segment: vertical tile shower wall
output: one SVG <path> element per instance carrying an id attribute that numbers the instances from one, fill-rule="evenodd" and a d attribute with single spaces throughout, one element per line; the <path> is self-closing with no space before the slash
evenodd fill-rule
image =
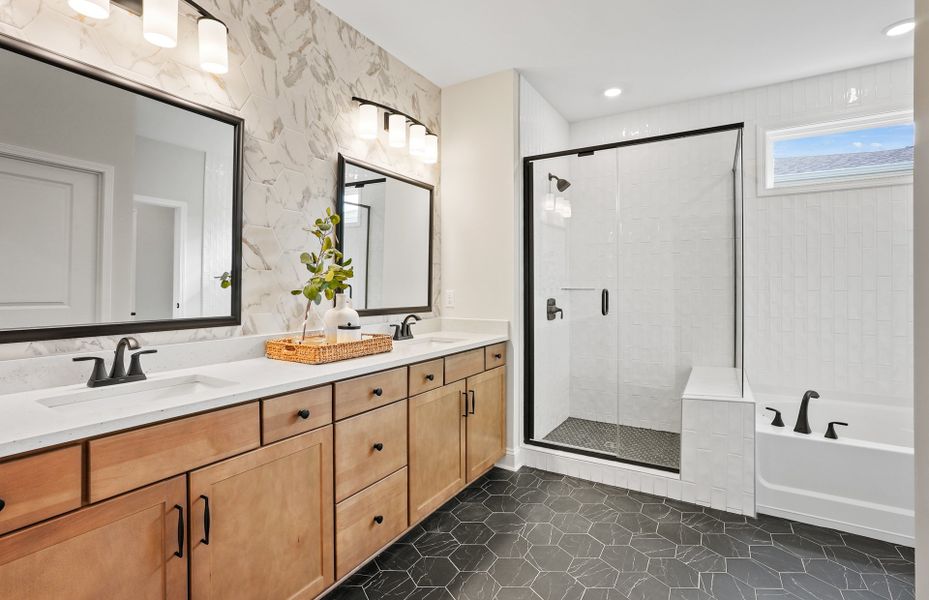
<path id="1" fill-rule="evenodd" d="M 646 109 L 571 124 L 571 148 L 744 120 L 745 230 L 745 367 L 755 392 L 797 396 L 809 388 L 851 399 L 908 406 L 912 404 L 912 193 L 912 184 L 814 193 L 757 196 L 758 133 L 767 127 L 825 122 L 850 116 L 900 110 L 913 106 L 913 61 L 906 59 L 733 93 Z"/>

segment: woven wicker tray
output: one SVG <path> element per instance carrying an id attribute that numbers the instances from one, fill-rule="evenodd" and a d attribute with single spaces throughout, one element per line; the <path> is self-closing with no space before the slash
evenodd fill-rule
<path id="1" fill-rule="evenodd" d="M 266 356 L 271 359 L 309 364 L 322 364 L 370 355 L 392 351 L 392 339 L 390 335 L 380 334 L 362 334 L 362 340 L 342 343 L 326 344 L 324 336 L 312 336 L 302 339 L 291 337 L 266 341 Z"/>

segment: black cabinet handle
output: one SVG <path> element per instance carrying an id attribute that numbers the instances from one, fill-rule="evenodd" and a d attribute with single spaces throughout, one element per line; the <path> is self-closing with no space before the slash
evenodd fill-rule
<path id="1" fill-rule="evenodd" d="M 601 293 L 601 312 L 603 316 L 608 315 L 609 311 L 609 291 L 604 288 Z"/>
<path id="2" fill-rule="evenodd" d="M 769 407 L 765 407 L 766 410 L 773 411 L 775 414 L 774 418 L 771 423 L 772 426 L 779 427 L 785 427 L 782 417 L 781 413 L 779 410 Z"/>
<path id="3" fill-rule="evenodd" d="M 383 392 L 382 388 L 378 387 L 376 388 L 374 388 L 373 393 L 374 395 L 379 397 L 382 396 Z"/>
<path id="4" fill-rule="evenodd" d="M 434 381 L 435 378 L 434 374 L 430 373 L 425 376 L 425 379 L 429 381 Z"/>
<path id="5" fill-rule="evenodd" d="M 469 413 L 468 412 L 468 397 L 466 392 L 460 391 L 459 394 L 463 401 L 464 409 L 464 413 L 460 416 L 467 418 Z"/>
<path id="6" fill-rule="evenodd" d="M 377 525 L 382 524 L 384 520 L 384 517 L 381 515 L 376 515 L 373 520 Z"/>
<path id="7" fill-rule="evenodd" d="M 474 391 L 475 390 L 469 390 L 469 392 L 471 399 L 471 409 L 469 414 L 473 415 L 474 413 L 475 415 L 476 403 L 476 395 Z"/>
<path id="8" fill-rule="evenodd" d="M 0 499 L 0 511 L 2 511 L 4 509 L 5 505 L 5 501 L 1 498 Z"/>
<path id="9" fill-rule="evenodd" d="M 211 517 L 209 498 L 205 495 L 200 495 L 200 498 L 204 500 L 205 504 L 203 519 L 204 536 L 200 541 L 205 545 L 210 545 L 210 539 Z"/>
<path id="10" fill-rule="evenodd" d="M 309 418 L 310 416 L 310 411 L 307 409 L 302 409 L 297 412 L 297 414 L 300 418 L 305 420 Z"/>
<path id="11" fill-rule="evenodd" d="M 496 353 L 492 356 L 494 356 L 494 359 L 498 360 L 502 359 L 502 354 L 500 353 Z"/>
<path id="12" fill-rule="evenodd" d="M 184 558 L 185 527 L 183 509 L 181 505 L 177 504 L 173 507 L 178 510 L 178 517 L 177 536 L 178 550 L 173 554 L 179 558 Z"/>
<path id="13" fill-rule="evenodd" d="M 379 452 L 381 452 L 382 451 L 384 447 L 383 443 L 378 442 L 373 445 L 373 449 Z"/>

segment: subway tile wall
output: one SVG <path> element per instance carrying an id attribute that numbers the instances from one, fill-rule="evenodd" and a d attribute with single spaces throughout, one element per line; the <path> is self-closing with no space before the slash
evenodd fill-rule
<path id="1" fill-rule="evenodd" d="M 745 241 L 745 370 L 756 392 L 799 395 L 809 388 L 844 399 L 905 405 L 912 404 L 912 227 L 912 184 L 824 192 L 759 196 L 756 187 L 759 133 L 765 129 L 819 122 L 913 107 L 913 61 L 905 59 L 753 89 L 579 122 L 571 125 L 570 148 L 740 121 L 744 121 Z"/>

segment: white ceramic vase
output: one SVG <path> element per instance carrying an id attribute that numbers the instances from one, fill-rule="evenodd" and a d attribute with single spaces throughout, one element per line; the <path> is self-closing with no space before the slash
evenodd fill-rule
<path id="1" fill-rule="evenodd" d="M 351 299 L 347 294 L 339 293 L 335 295 L 335 303 L 334 307 L 327 310 L 323 317 L 324 329 L 327 343 L 336 343 L 337 339 L 338 327 L 345 325 L 351 325 L 355 326 L 360 325 L 360 318 L 358 313 L 352 308 Z"/>

